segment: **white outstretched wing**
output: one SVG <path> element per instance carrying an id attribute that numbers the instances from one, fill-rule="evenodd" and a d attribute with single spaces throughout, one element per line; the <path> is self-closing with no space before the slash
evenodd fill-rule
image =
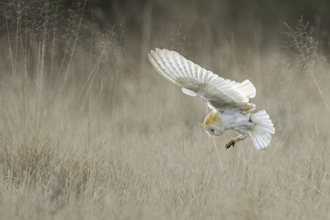
<path id="1" fill-rule="evenodd" d="M 238 107 L 245 111 L 249 111 L 254 109 L 255 105 L 251 103 L 248 103 L 249 99 L 255 97 L 256 91 L 255 86 L 248 80 L 243 81 L 245 82 L 239 83 L 223 78 L 203 68 L 189 60 L 188 60 L 175 51 L 170 51 L 165 49 L 161 50 L 158 48 L 149 52 L 149 59 L 154 68 L 164 77 L 171 82 L 182 88 L 182 91 L 186 94 L 192 96 L 199 96 L 209 103 L 214 109 L 222 109 L 229 106 L 232 107 Z"/>

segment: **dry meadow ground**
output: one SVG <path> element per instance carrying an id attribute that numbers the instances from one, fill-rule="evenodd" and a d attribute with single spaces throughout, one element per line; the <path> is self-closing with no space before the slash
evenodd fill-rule
<path id="1" fill-rule="evenodd" d="M 7 20 L 7 34 L 2 35 L 0 45 L 0 176 L 0 219 L 229 219 L 330 219 L 330 150 L 328 143 L 330 113 L 329 64 L 317 47 L 316 42 L 305 33 L 303 27 L 288 36 L 292 49 L 276 47 L 263 53 L 250 54 L 246 51 L 235 51 L 231 44 L 215 47 L 204 39 L 204 45 L 196 44 L 191 53 L 181 51 L 186 57 L 224 77 L 239 81 L 249 78 L 257 87 L 257 97 L 252 100 L 259 110 L 264 108 L 272 118 L 276 132 L 270 145 L 266 150 L 256 151 L 249 139 L 226 151 L 224 145 L 235 132 L 226 132 L 222 137 L 212 138 L 203 131 L 202 122 L 208 110 L 203 100 L 185 96 L 177 87 L 168 82 L 153 70 L 147 59 L 137 61 L 119 46 L 118 37 L 113 32 L 102 33 L 92 24 L 83 22 L 81 14 L 77 13 L 64 30 L 51 26 L 53 17 L 47 18 L 39 29 L 26 29 L 19 19 Z M 237 54 L 243 54 L 241 59 L 235 59 Z"/>

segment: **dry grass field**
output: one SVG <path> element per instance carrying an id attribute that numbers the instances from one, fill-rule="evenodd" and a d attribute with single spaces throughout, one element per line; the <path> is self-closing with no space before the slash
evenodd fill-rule
<path id="1" fill-rule="evenodd" d="M 208 110 L 203 100 L 185 96 L 179 88 L 166 81 L 152 68 L 147 59 L 147 54 L 143 53 L 142 59 L 136 59 L 120 45 L 120 36 L 110 31 L 106 33 L 99 30 L 95 24 L 85 21 L 80 11 L 70 15 L 68 20 L 61 22 L 60 17 L 46 16 L 39 23 L 8 5 L 4 12 L 8 14 L 2 24 L 5 31 L 0 40 L 0 219 L 213 219 L 330 219 L 330 150 L 328 143 L 330 114 L 329 63 L 317 47 L 317 43 L 309 34 L 309 28 L 298 22 L 299 29 L 287 27 L 289 47 L 275 46 L 265 52 L 257 53 L 240 50 L 230 43 L 216 47 L 208 38 L 212 33 L 205 33 L 202 39 L 194 39 L 195 44 L 189 47 L 181 41 L 167 49 L 175 49 L 188 58 L 223 77 L 239 81 L 249 78 L 257 87 L 257 97 L 250 101 L 256 104 L 258 110 L 265 109 L 273 120 L 276 132 L 269 147 L 260 151 L 255 150 L 249 138 L 226 151 L 224 145 L 236 133 L 228 132 L 217 138 L 208 137 L 201 124 Z M 143 51 L 164 46 L 155 44 L 162 40 L 158 38 L 157 42 L 151 43 L 153 47 L 142 45 Z"/>

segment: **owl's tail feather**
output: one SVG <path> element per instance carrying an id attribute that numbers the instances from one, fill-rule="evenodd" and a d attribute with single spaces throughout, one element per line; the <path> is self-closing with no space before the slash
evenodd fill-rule
<path id="1" fill-rule="evenodd" d="M 251 115 L 251 119 L 254 124 L 252 127 L 248 132 L 252 140 L 254 145 L 257 150 L 262 149 L 267 147 L 271 141 L 271 134 L 275 134 L 275 129 L 271 120 L 265 110 L 262 110 Z"/>

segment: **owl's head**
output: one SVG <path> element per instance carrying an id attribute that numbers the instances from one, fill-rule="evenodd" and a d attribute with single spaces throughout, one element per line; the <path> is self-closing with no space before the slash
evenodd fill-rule
<path id="1" fill-rule="evenodd" d="M 224 129 L 221 125 L 221 118 L 216 110 L 212 110 L 206 117 L 203 124 L 204 126 L 204 128 L 209 135 L 214 136 L 218 136 L 223 134 L 225 130 Z"/>

